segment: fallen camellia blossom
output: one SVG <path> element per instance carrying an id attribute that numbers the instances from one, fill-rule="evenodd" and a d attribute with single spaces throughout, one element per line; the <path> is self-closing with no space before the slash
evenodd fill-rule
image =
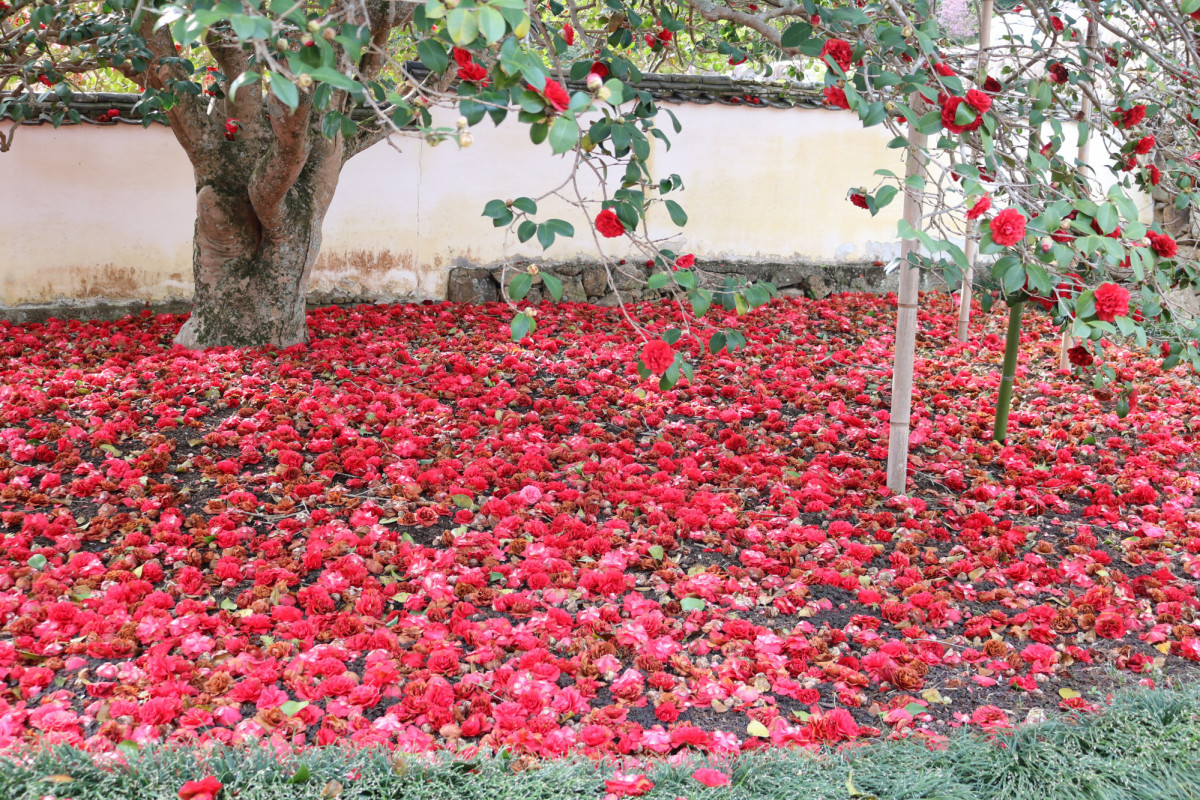
<path id="1" fill-rule="evenodd" d="M 267 743 L 279 749 L 334 743 L 464 753 L 503 748 L 523 756 L 664 757 L 696 749 L 724 755 L 775 745 L 838 747 L 889 736 L 941 741 L 950 726 L 995 727 L 1036 707 L 1063 714 L 1097 709 L 1114 674 L 1131 684 L 1199 660 L 1196 418 L 1200 393 L 1183 370 L 1164 373 L 1150 355 L 1105 346 L 1104 361 L 1138 396 L 1124 420 L 1083 381 L 1057 372 L 1058 334 L 1046 317 L 1028 313 L 1008 444 L 989 442 L 1005 318 L 977 313 L 969 343 L 955 342 L 956 307 L 937 294 L 922 301 L 908 496 L 885 490 L 893 298 L 839 294 L 822 301 L 780 300 L 742 317 L 715 311 L 714 323 L 739 328 L 747 345 L 734 354 L 709 351 L 710 330 L 670 336 L 674 307 L 660 302 L 635 307 L 646 334 L 697 366 L 673 391 L 637 374 L 645 341 L 612 309 L 544 305 L 523 344 L 511 344 L 494 307 L 441 304 L 318 309 L 310 314 L 312 342 L 285 350 L 186 351 L 170 345 L 181 319 L 147 314 L 114 322 L 0 323 L 0 743 L 60 742 L 119 756 L 119 743 Z"/>

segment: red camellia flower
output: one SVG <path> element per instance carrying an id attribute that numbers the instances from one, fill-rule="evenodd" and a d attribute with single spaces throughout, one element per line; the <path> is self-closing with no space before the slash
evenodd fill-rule
<path id="1" fill-rule="evenodd" d="M 594 61 L 591 66 L 589 72 L 597 75 L 602 79 L 607 78 L 610 73 L 608 66 L 603 61 Z"/>
<path id="2" fill-rule="evenodd" d="M 597 216 L 595 220 L 595 226 L 597 231 L 603 236 L 607 238 L 614 238 L 622 236 L 626 233 L 626 229 L 624 225 L 612 209 L 604 209 Z"/>
<path id="3" fill-rule="evenodd" d="M 673 32 L 664 28 L 657 33 L 657 39 L 664 44 L 669 43 L 673 37 Z"/>
<path id="4" fill-rule="evenodd" d="M 1003 85 L 996 79 L 994 77 L 988 76 L 983 85 L 984 91 L 993 94 L 1003 91 Z"/>
<path id="5" fill-rule="evenodd" d="M 1140 155 L 1144 155 L 1149 153 L 1156 143 L 1156 138 L 1151 134 L 1140 139 L 1135 146 L 1135 152 Z"/>
<path id="6" fill-rule="evenodd" d="M 562 85 L 553 80 L 547 79 L 540 93 L 550 107 L 559 112 L 566 110 L 569 105 L 569 95 Z"/>
<path id="7" fill-rule="evenodd" d="M 1172 258 L 1176 256 L 1178 252 L 1177 242 L 1170 236 L 1166 234 L 1161 234 L 1151 231 L 1147 235 L 1151 242 L 1151 247 L 1157 255 L 1163 258 Z"/>
<path id="8" fill-rule="evenodd" d="M 1116 317 L 1128 315 L 1130 294 L 1128 290 L 1116 284 L 1110 283 L 1103 283 L 1095 290 L 1094 295 L 1097 319 L 1111 323 Z"/>
<path id="9" fill-rule="evenodd" d="M 993 102 L 992 98 L 984 92 L 974 89 L 970 89 L 965 96 L 965 100 L 969 106 L 981 115 L 987 112 L 990 108 Z"/>
<path id="10" fill-rule="evenodd" d="M 820 58 L 831 64 L 836 64 L 843 72 L 849 70 L 852 62 L 853 51 L 849 43 L 840 39 L 832 38 L 826 41 L 819 55 Z"/>
<path id="11" fill-rule="evenodd" d="M 224 124 L 224 136 L 229 141 L 235 141 L 239 132 L 240 132 L 241 126 L 240 120 L 231 118 L 226 120 Z"/>
<path id="12" fill-rule="evenodd" d="M 967 211 L 966 218 L 969 220 L 974 220 L 979 218 L 991 208 L 991 197 L 984 195 Z"/>
<path id="13" fill-rule="evenodd" d="M 832 107 L 844 109 L 849 109 L 849 102 L 843 89 L 831 85 L 824 88 L 824 92 L 826 103 Z"/>
<path id="14" fill-rule="evenodd" d="M 186 781 L 177 793 L 180 800 L 214 800 L 223 788 L 223 784 L 212 776 L 208 776 L 198 781 Z"/>
<path id="15" fill-rule="evenodd" d="M 956 122 L 956 116 L 959 106 L 964 103 L 964 98 L 956 96 L 951 96 L 946 98 L 941 114 L 943 126 L 952 133 L 959 134 L 977 130 L 983 123 L 983 116 L 976 113 L 973 121 L 966 125 L 961 125 Z"/>
<path id="16" fill-rule="evenodd" d="M 864 209 L 870 209 L 865 195 L 860 192 L 855 192 L 850 195 L 850 200 L 854 206 Z"/>
<path id="17" fill-rule="evenodd" d="M 956 72 L 949 66 L 942 62 L 933 64 L 933 68 L 937 74 L 944 77 L 951 77 L 956 75 Z"/>
<path id="18" fill-rule="evenodd" d="M 1098 615 L 1096 618 L 1094 630 L 1097 636 L 1110 639 L 1118 639 L 1124 637 L 1126 633 L 1126 627 L 1124 617 L 1118 613 L 1110 612 L 1106 612 Z"/>
<path id="19" fill-rule="evenodd" d="M 641 353 L 642 363 L 653 373 L 657 375 L 663 375 L 674 361 L 675 353 L 671 346 L 666 342 L 660 339 L 655 339 L 646 344 Z"/>
<path id="20" fill-rule="evenodd" d="M 1157 186 L 1161 181 L 1161 173 L 1159 169 L 1156 165 L 1152 164 L 1148 166 L 1148 171 L 1147 179 L 1151 186 Z"/>
<path id="21" fill-rule="evenodd" d="M 1086 367 L 1094 363 L 1094 358 L 1084 345 L 1075 345 L 1068 350 L 1068 359 L 1071 364 L 1080 367 Z"/>
<path id="22" fill-rule="evenodd" d="M 675 259 L 674 268 L 677 269 L 689 269 L 694 265 L 695 257 L 693 254 L 687 254 L 679 256 Z"/>
<path id="23" fill-rule="evenodd" d="M 731 779 L 729 775 L 719 770 L 708 768 L 699 768 L 693 774 L 693 778 L 707 787 L 713 788 L 731 785 Z"/>
<path id="24" fill-rule="evenodd" d="M 575 41 L 575 32 L 572 26 L 568 23 L 563 25 L 562 32 L 562 37 L 568 46 L 573 45 Z"/>
<path id="25" fill-rule="evenodd" d="M 993 240 L 996 244 L 1006 247 L 1017 244 L 1025 237 L 1027 220 L 1019 211 L 1010 208 L 1002 211 L 990 221 L 989 225 Z"/>
<path id="26" fill-rule="evenodd" d="M 1069 73 L 1065 66 L 1058 62 L 1051 64 L 1048 68 L 1048 75 L 1053 82 L 1059 84 L 1064 84 L 1068 82 L 1069 78 Z"/>
<path id="27" fill-rule="evenodd" d="M 1142 122 L 1146 116 L 1146 106 L 1139 104 L 1123 111 L 1118 111 L 1113 123 L 1118 127 L 1128 129 Z"/>

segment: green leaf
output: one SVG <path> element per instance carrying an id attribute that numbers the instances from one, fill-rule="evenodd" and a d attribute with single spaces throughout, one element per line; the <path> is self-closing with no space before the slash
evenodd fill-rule
<path id="1" fill-rule="evenodd" d="M 665 555 L 663 547 L 658 545 L 654 545 L 649 548 L 649 553 L 651 557 L 658 561 L 662 561 Z"/>
<path id="2" fill-rule="evenodd" d="M 557 154 L 564 153 L 574 148 L 578 140 L 579 134 L 579 128 L 575 119 L 560 115 L 553 123 L 549 132 L 549 140 L 553 153 Z"/>
<path id="3" fill-rule="evenodd" d="M 44 568 L 48 562 L 46 556 L 39 554 L 35 554 L 29 558 L 27 562 L 28 566 L 35 570 L 40 570 Z"/>
<path id="4" fill-rule="evenodd" d="M 784 48 L 795 48 L 799 46 L 812 36 L 813 28 L 809 23 L 796 23 L 785 29 L 780 38 L 780 45 Z"/>
<path id="5" fill-rule="evenodd" d="M 251 71 L 246 71 L 233 80 L 229 86 L 228 93 L 230 97 L 235 97 L 240 88 L 258 82 L 261 78 L 257 72 Z"/>
<path id="6" fill-rule="evenodd" d="M 647 283 L 649 289 L 655 290 L 664 288 L 670 282 L 670 277 L 668 273 L 664 272 L 658 272 L 649 276 Z"/>
<path id="7" fill-rule="evenodd" d="M 751 720 L 747 727 L 747 732 L 749 736 L 760 738 L 770 738 L 770 731 L 763 723 L 757 720 Z"/>
<path id="8" fill-rule="evenodd" d="M 872 212 L 872 217 L 881 209 L 891 203 L 894 198 L 898 193 L 898 189 L 894 186 L 890 185 L 885 185 L 879 189 L 875 196 L 875 208 Z"/>
<path id="9" fill-rule="evenodd" d="M 525 243 L 537 233 L 537 224 L 531 220 L 526 219 L 522 221 L 518 228 L 517 234 L 520 242 Z"/>
<path id="10" fill-rule="evenodd" d="M 474 504 L 470 496 L 462 494 L 455 494 L 451 495 L 452 502 L 459 508 L 468 510 L 473 508 Z"/>
<path id="11" fill-rule="evenodd" d="M 283 703 L 280 707 L 280 711 L 286 716 L 290 717 L 294 716 L 309 705 L 309 702 L 303 701 L 290 700 Z"/>
<path id="12" fill-rule="evenodd" d="M 688 218 L 686 214 L 678 203 L 669 199 L 664 201 L 671 219 L 675 225 L 682 227 L 686 225 Z"/>
<path id="13" fill-rule="evenodd" d="M 301 764 L 295 773 L 289 781 L 290 784 L 301 784 L 307 782 L 311 777 L 311 768 L 306 764 Z"/>
<path id="14" fill-rule="evenodd" d="M 293 111 L 298 107 L 299 101 L 299 95 L 297 87 L 289 80 L 276 72 L 269 71 L 271 91 L 276 97 Z"/>
<path id="15" fill-rule="evenodd" d="M 533 279 L 529 273 L 524 272 L 515 276 L 510 283 L 508 293 L 513 300 L 523 300 L 532 286 Z"/>
<path id="16" fill-rule="evenodd" d="M 543 272 L 541 275 L 544 286 L 556 302 L 561 302 L 563 294 L 563 285 L 560 279 L 553 275 Z"/>
<path id="17" fill-rule="evenodd" d="M 680 602 L 681 608 L 685 611 L 701 611 L 705 609 L 707 603 L 701 598 L 689 597 L 687 598 L 683 598 Z"/>
<path id="18" fill-rule="evenodd" d="M 543 223 L 538 226 L 537 237 L 544 250 L 549 248 L 553 243 L 555 239 L 555 230 L 547 224 Z"/>
<path id="19" fill-rule="evenodd" d="M 527 197 L 519 197 L 512 201 L 512 207 L 527 214 L 537 214 L 537 206 L 535 201 Z"/>
<path id="20" fill-rule="evenodd" d="M 460 47 L 468 47 L 478 36 L 478 26 L 474 10 L 459 6 L 448 13 L 446 19 L 446 30 L 454 44 Z"/>
<path id="21" fill-rule="evenodd" d="M 420 61 L 434 73 L 443 73 L 449 66 L 450 60 L 445 48 L 442 44 L 432 39 L 422 39 L 417 46 L 417 54 Z"/>
<path id="22" fill-rule="evenodd" d="M 1098 226 L 1105 235 L 1110 234 L 1116 229 L 1119 219 L 1117 210 L 1111 203 L 1106 203 L 1098 207 L 1095 218 Z"/>
<path id="23" fill-rule="evenodd" d="M 500 40 L 506 32 L 506 25 L 504 17 L 498 9 L 486 5 L 478 7 L 478 27 L 488 44 L 492 44 Z"/>
<path id="24" fill-rule="evenodd" d="M 528 334 L 533 329 L 533 319 L 523 313 L 515 315 L 510 325 L 510 334 L 513 342 L 518 342 Z"/>
<path id="25" fill-rule="evenodd" d="M 717 331 L 709 338 L 709 352 L 715 355 L 726 347 L 726 337 L 723 332 Z"/>

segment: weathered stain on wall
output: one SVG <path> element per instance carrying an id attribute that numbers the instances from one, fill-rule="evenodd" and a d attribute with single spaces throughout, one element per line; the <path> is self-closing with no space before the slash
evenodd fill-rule
<path id="1" fill-rule="evenodd" d="M 195 205 L 192 169 L 167 128 L 38 126 L 21 129 L 13 149 L 0 160 L 0 308 L 183 300 L 192 295 L 191 262 Z M 677 196 L 690 218 L 682 233 L 660 208 L 650 218 L 650 233 L 701 259 L 805 263 L 868 262 L 893 253 L 898 205 L 873 218 L 842 199 L 851 187 L 874 184 L 876 168 L 897 169 L 898 157 L 881 129 L 863 131 L 852 114 L 831 111 L 687 105 L 671 106 L 684 126 L 669 150 L 654 139 L 653 165 L 658 175 L 680 174 L 686 189 Z M 572 222 L 578 234 L 545 251 L 534 241 L 521 244 L 480 214 L 488 199 L 543 195 L 564 181 L 570 162 L 530 143 L 526 128 L 512 123 L 495 128 L 486 122 L 475 130 L 475 146 L 462 151 L 449 142 L 434 148 L 412 138 L 399 141 L 401 153 L 382 143 L 348 162 L 324 225 L 322 251 L 311 276 L 310 295 L 321 301 L 373 299 L 383 301 L 445 298 L 448 271 L 454 265 L 498 263 L 506 258 L 566 261 L 596 257 L 590 222 L 599 206 L 580 207 L 555 196 L 539 200 L 538 220 L 556 217 Z M 621 240 L 599 241 L 610 255 L 625 256 Z M 583 182 L 584 191 L 596 196 L 597 185 Z"/>

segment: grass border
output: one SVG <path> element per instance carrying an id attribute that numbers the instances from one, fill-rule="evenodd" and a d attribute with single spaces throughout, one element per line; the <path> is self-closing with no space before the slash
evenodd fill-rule
<path id="1" fill-rule="evenodd" d="M 797 749 L 760 751 L 724 761 L 691 755 L 648 763 L 645 770 L 655 785 L 649 800 L 871 800 L 1200 800 L 1200 684 L 1178 689 L 1124 689 L 1102 713 L 1022 726 L 998 738 L 960 730 L 951 736 L 944 749 L 931 750 L 918 741 L 883 742 L 819 755 Z M 173 800 L 184 782 L 214 773 L 226 787 L 217 800 L 418 800 L 571 800 L 604 797 L 604 781 L 618 765 L 570 759 L 537 762 L 532 768 L 514 769 L 522 761 L 503 754 L 464 761 L 445 756 L 395 758 L 393 752 L 335 747 L 315 748 L 281 759 L 268 747 L 152 747 L 130 756 L 128 768 L 104 769 L 88 753 L 62 746 L 12 751 L 0 760 L 0 798 L 6 800 Z M 691 777 L 699 766 L 715 766 L 732 774 L 732 786 L 707 789 Z M 71 775 L 69 783 L 51 776 Z"/>

